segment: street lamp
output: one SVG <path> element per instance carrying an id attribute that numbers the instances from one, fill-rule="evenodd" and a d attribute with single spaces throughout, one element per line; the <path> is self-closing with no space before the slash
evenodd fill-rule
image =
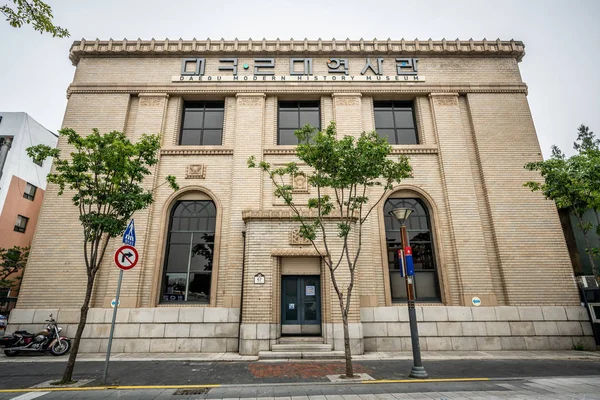
<path id="1" fill-rule="evenodd" d="M 410 264 L 412 267 L 412 253 L 409 246 L 409 241 L 406 229 L 406 221 L 414 210 L 409 208 L 396 208 L 389 212 L 400 222 L 401 244 L 402 251 L 397 252 L 401 261 L 401 266 L 405 278 L 408 303 L 408 310 L 413 356 L 413 366 L 409 376 L 415 378 L 428 378 L 428 374 L 422 364 L 416 317 L 414 286 L 414 269 L 408 268 L 407 255 L 410 255 Z M 407 249 L 410 252 L 407 254 Z"/>

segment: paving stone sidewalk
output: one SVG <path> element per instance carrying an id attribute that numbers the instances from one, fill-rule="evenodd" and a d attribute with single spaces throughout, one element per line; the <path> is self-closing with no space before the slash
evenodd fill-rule
<path id="1" fill-rule="evenodd" d="M 408 399 L 437 400 L 540 399 L 581 400 L 600 399 L 600 377 L 586 377 L 535 378 L 518 380 L 475 382 L 438 382 L 411 384 L 361 384 L 339 385 L 303 385 L 285 386 L 253 385 L 242 387 L 226 387 L 198 390 L 178 390 L 173 388 L 157 389 L 123 389 L 62 392 L 28 392 L 24 394 L 10 393 L 0 393 L 0 400 L 17 398 L 22 399 L 42 398 L 40 400 L 67 399 L 120 399 L 124 398 L 147 399 L 170 399 L 185 400 L 189 399 L 264 400 L 401 400 Z"/>

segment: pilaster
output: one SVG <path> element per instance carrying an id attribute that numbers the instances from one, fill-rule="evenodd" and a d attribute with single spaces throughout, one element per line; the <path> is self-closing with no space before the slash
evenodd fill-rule
<path id="1" fill-rule="evenodd" d="M 138 265 L 132 269 L 124 272 L 120 295 L 120 303 L 122 307 L 140 307 L 143 299 L 142 290 L 143 277 L 148 269 L 153 269 L 155 265 L 153 258 L 149 256 L 151 250 L 148 246 L 152 233 L 150 228 L 152 224 L 151 217 L 153 213 L 154 203 L 146 209 L 137 211 L 134 215 L 136 235 L 136 248 L 141 256 Z M 138 142 L 144 134 L 163 134 L 164 130 L 169 95 L 165 93 L 141 93 L 136 100 L 132 98 L 132 102 L 137 102 L 136 113 L 131 112 L 132 106 L 131 104 L 126 127 L 129 140 L 133 143 Z M 105 263 L 109 271 L 108 284 L 103 299 L 96 299 L 96 304 L 103 307 L 110 307 L 110 303 L 115 296 L 119 270 L 114 264 L 112 257 L 117 248 L 122 245 L 121 238 L 117 237 L 111 241 L 105 257 Z M 150 168 L 151 174 L 146 177 L 142 185 L 147 191 L 157 186 L 157 172 L 158 163 Z"/>
<path id="2" fill-rule="evenodd" d="M 463 128 L 457 93 L 444 94 L 432 93 L 430 97 L 437 140 L 439 147 L 439 157 L 443 180 L 449 217 L 452 248 L 458 263 L 457 271 L 460 290 L 460 305 L 470 305 L 472 296 L 478 296 L 482 301 L 482 305 L 487 306 L 496 305 L 497 301 L 494 293 L 492 281 L 478 206 L 475 183 L 469 160 L 467 136 Z"/>

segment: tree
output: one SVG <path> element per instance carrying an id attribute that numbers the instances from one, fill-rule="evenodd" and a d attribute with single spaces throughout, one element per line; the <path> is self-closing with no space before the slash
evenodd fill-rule
<path id="1" fill-rule="evenodd" d="M 600 140 L 596 139 L 593 132 L 585 125 L 581 125 L 578 129 L 578 136 L 573 146 L 578 153 L 568 158 L 557 146 L 552 146 L 551 156 L 548 160 L 528 163 L 524 167 L 532 171 L 539 171 L 544 182 L 534 181 L 525 182 L 524 186 L 528 187 L 533 191 L 541 191 L 547 199 L 554 201 L 558 208 L 565 208 L 572 212 L 577 219 L 578 225 L 582 232 L 587 245 L 586 249 L 595 278 L 600 284 L 600 273 L 595 261 L 600 253 L 600 249 L 591 247 L 589 233 L 593 231 L 600 236 L 600 217 L 598 211 L 600 207 Z M 596 225 L 585 221 L 583 217 L 587 210 L 593 210 L 596 218 Z"/>
<path id="2" fill-rule="evenodd" d="M 331 122 L 326 131 L 319 131 L 308 125 L 294 133 L 301 140 L 296 149 L 297 157 L 313 170 L 307 176 L 308 182 L 316 191 L 316 197 L 308 199 L 306 205 L 294 202 L 293 187 L 285 180 L 301 173 L 297 164 L 292 162 L 281 168 L 272 168 L 270 164 L 264 161 L 257 163 L 253 155 L 248 161 L 249 168 L 258 167 L 268 174 L 275 188 L 274 192 L 292 211 L 300 225 L 300 236 L 309 240 L 328 268 L 333 286 L 338 298 L 343 324 L 346 367 L 346 377 L 353 377 L 348 321 L 351 297 L 355 282 L 357 268 L 362 246 L 362 228 L 372 211 L 392 188 L 393 183 L 411 176 L 411 168 L 407 156 L 400 156 L 397 161 L 390 160 L 391 146 L 375 132 L 363 133 L 357 138 L 346 136 L 337 140 L 335 123 Z M 343 264 L 349 273 L 349 281 L 347 285 L 340 283 L 344 278 L 337 274 Z M 374 193 L 374 188 L 380 188 L 381 192 L 376 201 L 369 204 L 369 195 Z M 341 239 L 341 246 L 334 247 L 334 241 Z M 313 212 L 312 218 L 307 216 L 306 209 Z M 324 248 L 319 247 L 318 236 Z M 337 223 L 333 232 L 333 222 Z M 334 232 L 338 239 L 331 236 Z"/>
<path id="3" fill-rule="evenodd" d="M 40 0 L 8 0 L 17 8 L 13 8 L 7 4 L 0 7 L 0 11 L 12 27 L 19 28 L 26 24 L 31 24 L 35 30 L 41 33 L 51 33 L 53 37 L 57 37 L 62 38 L 71 36 L 67 29 L 64 29 L 52 23 L 53 16 L 51 7 L 47 4 Z"/>
<path id="4" fill-rule="evenodd" d="M 10 249 L 0 248 L 0 288 L 10 290 L 21 277 L 19 276 L 15 276 L 18 272 L 24 269 L 29 255 L 29 247 L 24 247 L 14 246 Z"/>
<path id="5" fill-rule="evenodd" d="M 72 375 L 82 334 L 85 326 L 96 275 L 103 259 L 110 239 L 122 234 L 127 226 L 127 222 L 136 211 L 147 208 L 153 202 L 153 190 L 147 190 L 142 186 L 145 177 L 151 173 L 149 168 L 158 162 L 157 153 L 160 147 L 159 135 L 145 135 L 136 143 L 129 142 L 125 134 L 117 131 L 101 134 L 97 128 L 89 136 L 83 137 L 69 128 L 59 131 L 60 135 L 66 137 L 68 145 L 74 147 L 69 158 L 61 157 L 61 150 L 44 145 L 33 146 L 27 149 L 28 156 L 39 162 L 49 157 L 54 159 L 55 172 L 48 174 L 47 181 L 59 186 L 58 196 L 63 195 L 67 189 L 72 195 L 72 201 L 79 211 L 79 217 L 83 230 L 83 244 L 87 281 L 87 285 L 79 322 L 71 353 L 61 383 L 72 382 Z M 168 176 L 166 181 L 175 191 L 178 187 L 174 177 Z"/>

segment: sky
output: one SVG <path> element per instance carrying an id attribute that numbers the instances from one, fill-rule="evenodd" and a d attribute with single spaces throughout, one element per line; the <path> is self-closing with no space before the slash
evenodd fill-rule
<path id="1" fill-rule="evenodd" d="M 71 38 L 53 38 L 48 34 L 41 35 L 28 26 L 17 29 L 11 27 L 0 18 L 0 111 L 25 111 L 52 132 L 60 129 L 66 105 L 66 90 L 73 78 L 75 68 L 68 59 L 69 48 L 74 40 L 115 39 L 220 39 L 318 39 L 415 39 L 486 39 L 521 40 L 526 44 L 526 54 L 520 65 L 522 77 L 529 89 L 528 99 L 544 157 L 549 157 L 551 145 L 556 144 L 568 154 L 573 154 L 572 146 L 579 124 L 586 124 L 600 136 L 600 13 L 600 0 L 543 1 L 539 0 L 454 0 L 450 1 L 414 0 L 410 2 L 394 0 L 297 1 L 179 0 L 45 0 L 53 9 L 54 23 L 70 30 Z M 1 6 L 11 0 L 0 0 Z"/>

